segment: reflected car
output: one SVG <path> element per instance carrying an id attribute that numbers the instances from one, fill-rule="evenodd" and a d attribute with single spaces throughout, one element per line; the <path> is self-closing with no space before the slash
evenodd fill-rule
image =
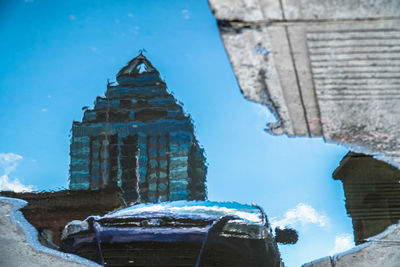
<path id="1" fill-rule="evenodd" d="M 64 252 L 73 253 L 91 260 L 105 266 L 255 266 L 277 267 L 282 265 L 280 255 L 271 227 L 262 209 L 255 205 L 249 205 L 232 202 L 190 201 L 177 201 L 152 204 L 138 204 L 108 214 L 104 216 L 91 216 L 83 221 L 73 221 L 66 225 L 62 235 L 61 248 Z"/>

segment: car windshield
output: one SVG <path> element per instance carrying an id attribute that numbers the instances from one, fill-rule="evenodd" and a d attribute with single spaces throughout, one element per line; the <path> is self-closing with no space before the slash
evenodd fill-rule
<path id="1" fill-rule="evenodd" d="M 194 215 L 204 217 L 229 216 L 235 216 L 245 221 L 259 224 L 263 223 L 263 217 L 261 211 L 255 206 L 233 202 L 223 202 L 201 201 L 176 201 L 174 202 L 166 202 L 154 204 L 138 204 L 106 215 L 106 217 L 110 217 L 129 216 L 138 215 L 142 213 L 163 213 L 186 216 Z"/>

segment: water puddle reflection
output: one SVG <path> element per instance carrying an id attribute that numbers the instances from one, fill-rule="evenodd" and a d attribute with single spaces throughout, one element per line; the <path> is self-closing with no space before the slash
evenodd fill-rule
<path id="1" fill-rule="evenodd" d="M 228 266 L 277 266 L 281 258 L 277 244 L 294 244 L 303 238 L 299 232 L 287 226 L 311 223 L 323 228 L 329 224 L 329 216 L 320 213 L 311 206 L 303 203 L 286 212 L 285 217 L 279 220 L 274 217 L 269 221 L 262 208 L 256 205 L 246 205 L 235 202 L 216 202 L 206 201 L 206 179 L 207 167 L 204 150 L 200 146 L 194 134 L 193 122 L 167 88 L 158 71 L 141 52 L 118 72 L 114 83 L 108 82 L 105 97 L 97 97 L 93 108 L 85 107 L 82 121 L 73 122 L 70 150 L 70 177 L 68 190 L 33 192 L 22 192 L 2 191 L 0 195 L 27 200 L 28 205 L 22 209 L 24 216 L 38 231 L 40 244 L 53 249 L 76 254 L 103 265 L 136 265 L 163 266 L 179 264 L 190 266 Z M 349 152 L 333 173 L 333 178 L 342 181 L 346 200 L 346 209 L 353 222 L 355 244 L 363 244 L 368 238 L 380 233 L 400 219 L 398 211 L 399 169 L 365 154 Z M 337 242 L 348 242 L 349 236 L 339 238 Z"/>
<path id="2" fill-rule="evenodd" d="M 222 45 L 215 20 L 206 1 L 193 1 L 189 7 L 176 1 L 175 5 L 149 2 L 150 8 L 141 10 L 134 2 L 128 4 L 135 14 L 127 13 L 125 5 L 98 7 L 98 19 L 105 22 L 102 27 L 92 21 L 86 13 L 56 15 L 69 21 L 67 26 L 49 26 L 49 32 L 62 34 L 50 47 L 56 51 L 43 49 L 47 53 L 20 54 L 18 45 L 27 44 L 26 51 L 36 50 L 29 44 L 43 40 L 18 39 L 15 35 L 16 28 L 9 32 L 9 50 L 4 49 L 3 71 L 9 78 L 0 79 L 0 88 L 7 88 L 0 101 L 7 116 L 0 116 L 2 122 L 0 161 L 0 196 L 27 200 L 27 205 L 20 209 L 27 221 L 37 229 L 39 243 L 51 249 L 76 254 L 102 265 L 125 266 L 277 266 L 283 261 L 290 267 L 299 265 L 317 258 L 342 252 L 356 245 L 367 243 L 368 239 L 381 233 L 400 220 L 399 170 L 389 164 L 316 138 L 310 139 L 268 135 L 262 130 L 273 115 L 263 106 L 247 102 L 240 92 Z M 95 66 L 117 65 L 132 56 L 132 44 L 139 40 L 153 48 L 148 56 L 143 48 L 125 67 L 111 70 L 117 74 L 115 81 L 108 81 L 100 90 L 96 89 L 111 71 Z M 102 40 L 87 38 L 96 44 L 80 43 L 78 54 L 70 40 L 81 41 L 100 28 L 107 32 Z M 37 17 L 36 12 L 31 14 L 19 32 L 34 32 L 43 25 L 56 25 L 53 20 L 27 28 Z M 260 43 L 251 50 L 251 55 L 271 59 L 276 52 Z M 0 232 L 9 231 L 6 226 L 10 206 L 0 201 L 4 215 Z M 312 134 L 320 137 L 319 116 L 310 119 Z M 399 244 L 390 237 L 373 242 L 388 245 Z M 59 46 L 63 42 L 74 48 L 66 53 Z M 72 118 L 83 118 L 73 122 L 69 143 L 67 139 Z M 16 169 L 19 162 L 24 162 L 25 173 Z M 262 79 L 270 79 L 269 73 L 261 69 Z M 2 242 L 0 253 L 7 253 L 8 246 Z M 68 29 L 75 34 L 72 38 L 62 30 Z M 166 80 L 175 91 L 177 98 L 167 87 Z M 152 66 L 149 55 L 161 66 Z M 276 122 L 275 127 L 275 133 L 283 133 Z M 126 15 L 111 16 L 110 10 Z M 11 179 L 15 175 L 30 181 Z M 107 46 L 110 39 L 119 45 Z M 24 1 L 34 9 L 34 1 Z M 86 49 L 93 54 L 81 56 Z M 171 39 L 178 40 L 176 45 L 170 45 Z M 164 30 L 166 22 L 171 23 L 168 30 Z M 180 99 L 188 106 L 186 112 Z M 65 188 L 48 190 L 61 185 Z M 146 33 L 152 36 L 148 42 Z M 83 88 L 71 92 L 71 88 Z M 195 124 L 188 110 L 196 120 Z"/>

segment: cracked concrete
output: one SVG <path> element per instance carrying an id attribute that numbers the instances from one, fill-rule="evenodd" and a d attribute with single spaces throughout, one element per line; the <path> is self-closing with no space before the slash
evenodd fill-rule
<path id="1" fill-rule="evenodd" d="M 322 137 L 328 142 L 343 144 L 355 151 L 366 153 L 400 167 L 400 130 L 397 126 L 400 121 L 400 111 L 397 107 L 400 99 L 400 56 L 400 2 L 393 0 L 361 0 L 355 1 L 333 0 L 327 1 L 263 0 L 259 1 L 229 0 L 208 0 L 216 18 L 221 36 L 243 94 L 247 99 L 266 105 L 275 114 L 277 121 L 269 124 L 266 130 L 272 134 L 294 136 Z"/>

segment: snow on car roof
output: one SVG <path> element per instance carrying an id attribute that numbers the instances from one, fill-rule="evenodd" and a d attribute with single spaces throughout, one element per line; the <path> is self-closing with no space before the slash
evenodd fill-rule
<path id="1" fill-rule="evenodd" d="M 225 216 L 227 215 L 239 217 L 241 219 L 249 222 L 258 224 L 263 223 L 263 217 L 261 211 L 255 206 L 233 202 L 196 201 L 174 201 L 172 202 L 149 203 L 133 205 L 133 206 L 111 213 L 107 214 L 106 217 L 129 216 L 138 215 L 142 213 L 163 213 L 186 216 L 197 215 L 197 216 L 206 217 Z"/>

